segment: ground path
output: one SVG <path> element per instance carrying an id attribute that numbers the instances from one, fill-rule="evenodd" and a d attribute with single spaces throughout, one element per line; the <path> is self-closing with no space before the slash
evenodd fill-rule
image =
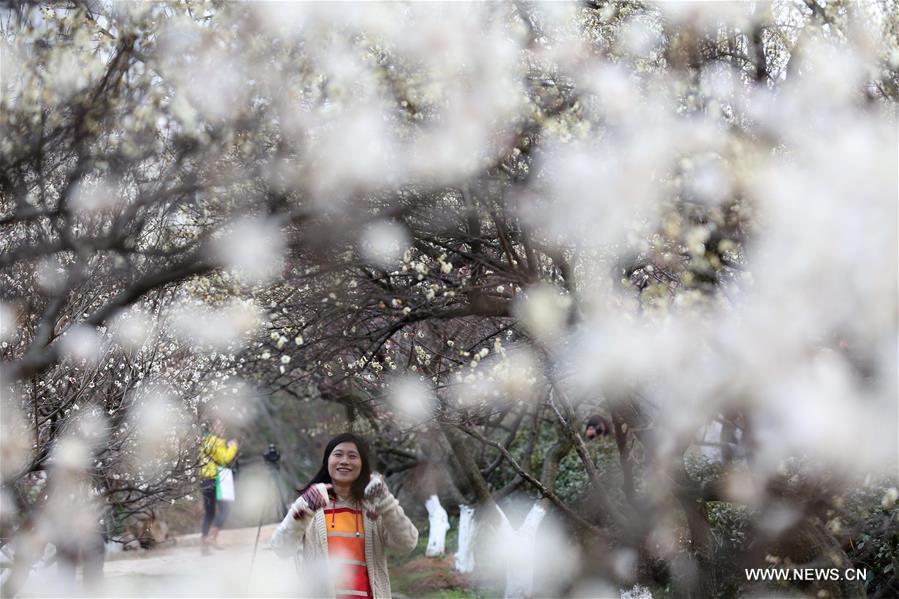
<path id="1" fill-rule="evenodd" d="M 214 550 L 210 556 L 201 556 L 199 534 L 177 537 L 172 544 L 147 551 L 129 551 L 108 555 L 104 568 L 104 584 L 102 589 L 83 589 L 79 575 L 77 592 L 84 596 L 133 597 L 226 597 L 297 596 L 297 575 L 292 560 L 278 558 L 267 546 L 276 525 L 262 526 L 256 558 L 250 570 L 258 528 L 223 530 L 218 537 L 223 550 Z M 73 589 L 61 587 L 53 581 L 55 567 L 33 572 L 22 594 L 26 597 L 73 596 Z"/>

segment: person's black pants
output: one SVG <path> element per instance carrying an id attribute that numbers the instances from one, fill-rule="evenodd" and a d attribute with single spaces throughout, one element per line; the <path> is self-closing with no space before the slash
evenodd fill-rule
<path id="1" fill-rule="evenodd" d="M 202 524 L 202 536 L 207 536 L 211 527 L 222 528 L 228 512 L 228 502 L 217 501 L 215 479 L 203 479 L 201 487 L 204 509 L 204 516 Z"/>

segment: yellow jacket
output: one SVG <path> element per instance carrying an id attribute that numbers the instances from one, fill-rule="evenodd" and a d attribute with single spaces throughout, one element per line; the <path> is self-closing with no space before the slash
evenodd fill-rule
<path id="1" fill-rule="evenodd" d="M 205 436 L 201 448 L 201 474 L 204 479 L 212 479 L 216 478 L 217 466 L 225 466 L 231 462 L 236 456 L 238 449 L 237 443 L 228 443 L 223 439 L 216 436 L 210 433 Z"/>

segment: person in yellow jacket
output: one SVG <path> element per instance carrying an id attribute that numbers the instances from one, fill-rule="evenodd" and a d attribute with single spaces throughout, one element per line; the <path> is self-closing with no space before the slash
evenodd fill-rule
<path id="1" fill-rule="evenodd" d="M 204 510 L 204 516 L 202 524 L 201 551 L 203 555 L 207 555 L 211 552 L 209 548 L 223 549 L 216 540 L 227 516 L 228 508 L 228 502 L 216 501 L 216 480 L 218 468 L 226 466 L 232 462 L 237 455 L 238 447 L 236 440 L 225 441 L 225 425 L 220 419 L 215 419 L 210 427 L 210 431 L 204 436 L 201 448 L 200 456 L 202 483 L 201 488 Z"/>

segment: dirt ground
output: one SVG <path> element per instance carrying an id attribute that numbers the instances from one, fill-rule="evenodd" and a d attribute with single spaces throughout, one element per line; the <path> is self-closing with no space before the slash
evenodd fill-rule
<path id="1" fill-rule="evenodd" d="M 109 554 L 104 565 L 104 579 L 101 587 L 85 587 L 79 572 L 74 588 L 57 580 L 54 566 L 33 573 L 20 596 L 27 597 L 260 597 L 293 597 L 310 594 L 309 585 L 320 579 L 319 571 L 298 572 L 292 560 L 279 558 L 268 546 L 276 524 L 261 527 L 254 559 L 257 527 L 223 530 L 218 537 L 223 549 L 206 556 L 200 555 L 200 534 L 182 535 L 171 544 L 148 550 L 129 551 Z M 390 569 L 395 597 L 456 597 L 464 594 L 442 594 L 465 586 L 466 582 L 452 567 L 452 558 L 433 559 L 417 557 Z"/>
<path id="2" fill-rule="evenodd" d="M 21 595 L 27 597 L 99 596 L 114 597 L 222 597 L 257 596 L 296 596 L 297 576 L 292 560 L 278 558 L 267 546 L 276 525 L 268 525 L 261 529 L 258 546 L 254 560 L 253 550 L 257 534 L 257 527 L 221 531 L 218 542 L 225 548 L 208 556 L 201 555 L 198 534 L 176 537 L 174 544 L 147 551 L 128 551 L 108 555 L 104 568 L 104 580 L 101 588 L 86 588 L 78 575 L 75 588 L 55 581 L 55 567 L 34 571 Z"/>

